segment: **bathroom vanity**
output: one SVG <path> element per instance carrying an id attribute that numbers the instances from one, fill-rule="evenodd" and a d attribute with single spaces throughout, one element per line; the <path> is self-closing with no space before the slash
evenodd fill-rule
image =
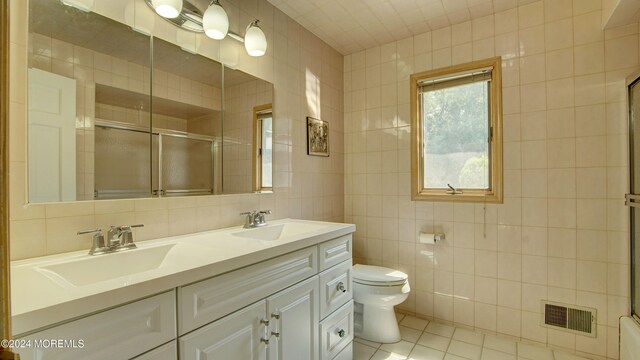
<path id="1" fill-rule="evenodd" d="M 25 359 L 225 359 L 352 359 L 353 307 L 351 278 L 353 225 L 284 219 L 256 229 L 231 228 L 137 243 L 139 249 L 104 255 L 92 256 L 79 252 L 20 261 L 12 263 L 13 332 L 21 344 L 29 347 L 13 349 Z M 53 345 L 50 340 L 64 340 Z"/>

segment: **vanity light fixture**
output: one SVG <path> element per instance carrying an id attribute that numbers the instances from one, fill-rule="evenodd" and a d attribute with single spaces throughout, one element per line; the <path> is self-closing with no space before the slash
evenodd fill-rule
<path id="1" fill-rule="evenodd" d="M 152 0 L 152 4 L 155 11 L 161 16 L 167 18 L 176 18 L 180 15 L 182 11 L 183 1 L 181 0 Z"/>
<path id="2" fill-rule="evenodd" d="M 258 24 L 260 20 L 253 20 L 247 27 L 245 34 L 244 42 L 245 48 L 248 54 L 255 57 L 264 55 L 266 51 L 267 45 L 266 37 L 264 33 Z"/>
<path id="3" fill-rule="evenodd" d="M 196 6 L 192 4 L 189 0 L 144 0 L 158 14 L 175 25 L 185 30 L 200 33 L 204 32 L 206 36 L 216 40 L 221 40 L 228 36 L 233 39 L 244 44 L 246 50 L 249 55 L 255 57 L 263 56 L 266 52 L 267 46 L 266 36 L 258 24 L 259 20 L 252 21 L 247 27 L 244 37 L 229 30 L 229 20 L 226 12 L 220 3 L 220 0 L 212 0 L 204 13 Z M 68 0 L 71 1 L 88 1 L 86 0 Z"/>
<path id="4" fill-rule="evenodd" d="M 213 0 L 205 12 L 202 21 L 205 34 L 209 37 L 217 40 L 221 40 L 227 35 L 229 27 L 229 22 L 227 14 L 223 7 L 220 4 L 218 0 Z"/>

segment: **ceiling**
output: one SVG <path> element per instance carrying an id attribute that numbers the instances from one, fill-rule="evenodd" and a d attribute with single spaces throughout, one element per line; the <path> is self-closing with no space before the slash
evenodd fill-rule
<path id="1" fill-rule="evenodd" d="M 345 55 L 411 36 L 486 16 L 538 0 L 267 0 L 272 4 L 341 53 Z"/>

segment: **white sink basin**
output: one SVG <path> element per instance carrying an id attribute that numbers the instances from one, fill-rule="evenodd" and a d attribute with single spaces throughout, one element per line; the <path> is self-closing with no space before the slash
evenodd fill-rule
<path id="1" fill-rule="evenodd" d="M 176 244 L 169 244 L 159 246 L 133 250 L 128 250 L 116 253 L 92 256 L 78 260 L 45 266 L 36 269 L 57 283 L 62 283 L 66 282 L 78 287 L 152 270 L 159 268 L 169 252 Z"/>
<path id="2" fill-rule="evenodd" d="M 321 229 L 325 227 L 324 225 L 307 223 L 300 223 L 290 222 L 292 223 L 275 224 L 253 229 L 247 229 L 232 233 L 230 235 L 250 239 L 254 239 L 270 241 L 279 240 L 290 237 L 293 237 L 305 233 L 310 233 Z"/>

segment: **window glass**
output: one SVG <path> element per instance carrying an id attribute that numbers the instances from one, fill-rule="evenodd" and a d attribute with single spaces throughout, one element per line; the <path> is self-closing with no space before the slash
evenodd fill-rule
<path id="1" fill-rule="evenodd" d="M 272 133 L 272 117 L 261 119 L 261 156 L 261 188 L 272 188 L 272 168 L 273 156 Z"/>
<path id="2" fill-rule="evenodd" d="M 272 190 L 273 184 L 272 169 L 273 171 L 273 117 L 271 104 L 262 105 L 254 107 L 254 136 L 253 159 L 254 191 L 268 191 Z"/>
<path id="3" fill-rule="evenodd" d="M 449 184 L 455 188 L 478 189 L 486 189 L 489 185 L 489 154 L 488 131 L 489 126 L 488 111 L 488 81 L 479 82 L 423 92 L 422 97 L 423 110 L 424 158 L 424 187 L 447 189 Z"/>

